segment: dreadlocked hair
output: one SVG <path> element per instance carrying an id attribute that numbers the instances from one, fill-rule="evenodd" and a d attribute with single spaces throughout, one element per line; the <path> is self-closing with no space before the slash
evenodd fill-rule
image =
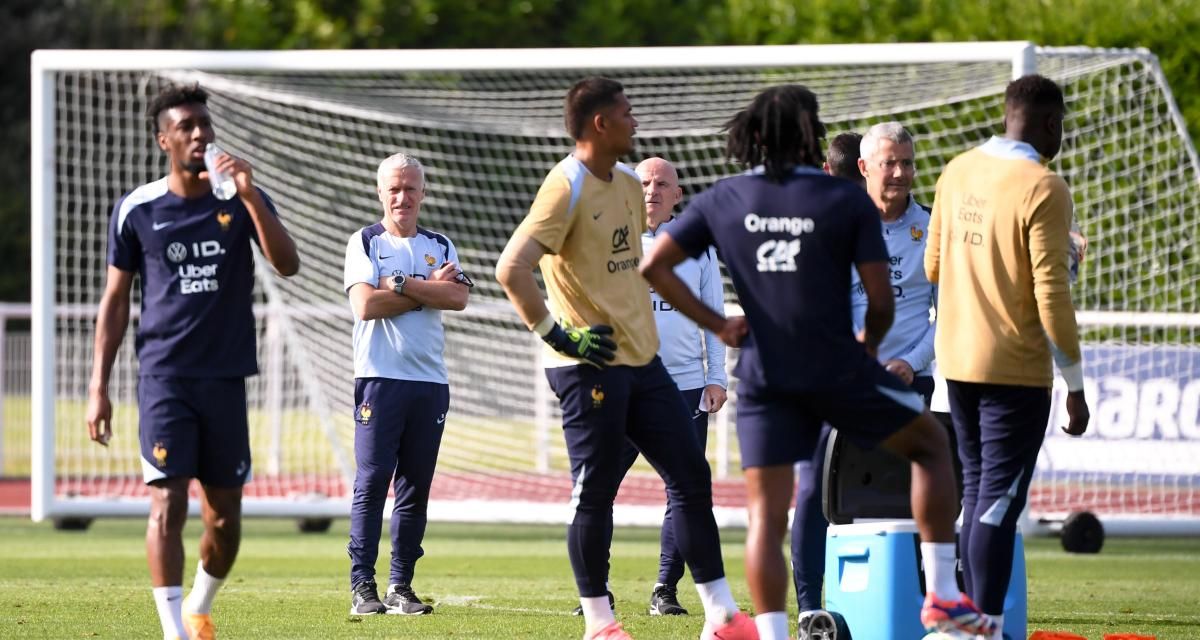
<path id="1" fill-rule="evenodd" d="M 782 181 L 795 166 L 821 167 L 824 161 L 821 141 L 825 135 L 825 128 L 818 116 L 818 103 L 815 94 L 802 85 L 789 84 L 773 87 L 763 91 L 746 107 L 725 124 L 724 129 L 727 133 L 726 156 L 747 168 L 762 165 L 768 178 L 774 181 Z"/>

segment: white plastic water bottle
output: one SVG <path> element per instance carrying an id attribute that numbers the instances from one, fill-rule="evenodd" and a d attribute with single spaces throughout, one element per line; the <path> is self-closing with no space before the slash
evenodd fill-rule
<path id="1" fill-rule="evenodd" d="M 218 172 L 215 167 L 217 159 L 224 151 L 214 143 L 208 143 L 205 150 L 204 159 L 213 193 L 220 200 L 230 200 L 237 192 L 236 184 L 231 174 Z"/>

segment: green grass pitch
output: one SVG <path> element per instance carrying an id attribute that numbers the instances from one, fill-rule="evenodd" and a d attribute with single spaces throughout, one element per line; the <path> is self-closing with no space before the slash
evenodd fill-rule
<path id="1" fill-rule="evenodd" d="M 292 521 L 247 520 L 241 556 L 235 571 L 216 601 L 214 613 L 220 637 L 227 639 L 382 638 L 579 638 L 583 621 L 567 614 L 577 602 L 566 556 L 563 527 L 459 525 L 431 524 L 415 582 L 419 595 L 436 603 L 436 614 L 424 617 L 376 616 L 361 619 L 348 616 L 347 521 L 337 521 L 329 534 L 298 534 Z M 0 518 L 0 638 L 159 638 L 161 633 L 150 592 L 143 551 L 143 520 L 98 520 L 88 532 L 56 532 L 48 523 L 36 524 L 20 518 Z M 1027 541 L 1031 629 L 1067 630 L 1099 640 L 1105 632 L 1138 632 L 1166 640 L 1200 639 L 1200 539 L 1110 540 L 1101 554 L 1093 556 L 1066 555 L 1052 538 Z M 656 529 L 618 529 L 614 539 L 612 585 L 618 599 L 618 616 L 635 638 L 697 638 L 702 624 L 698 599 L 686 577 L 680 598 L 694 615 L 681 618 L 651 618 L 645 606 L 655 576 L 658 548 Z M 726 566 L 739 604 L 749 605 L 742 569 L 742 531 L 724 531 Z M 186 532 L 187 587 L 196 562 L 198 523 L 191 522 Z M 386 542 L 378 571 L 386 577 Z"/>

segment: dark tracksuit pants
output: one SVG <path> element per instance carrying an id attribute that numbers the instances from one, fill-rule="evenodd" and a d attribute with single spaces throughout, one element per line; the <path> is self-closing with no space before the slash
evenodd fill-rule
<path id="1" fill-rule="evenodd" d="M 1049 418 L 1051 395 L 1050 388 L 1029 387 L 948 381 L 951 412 L 958 440 L 958 452 L 963 464 L 963 522 L 958 541 L 966 591 L 983 612 L 989 614 L 1003 614 L 1003 601 L 1010 582 L 1017 522 L 1026 503 L 1028 491 Z"/>
<path id="2" fill-rule="evenodd" d="M 562 406 L 564 435 L 575 481 L 571 500 L 576 513 L 568 529 L 568 550 L 580 597 L 598 597 L 606 595 L 612 532 L 613 502 L 626 469 L 624 449 L 631 442 L 663 478 L 673 514 L 672 523 L 677 546 L 688 565 L 697 584 L 724 577 L 718 531 L 712 511 L 711 472 L 702 450 L 690 431 L 689 414 L 675 385 L 657 356 L 648 365 L 598 368 L 582 365 L 546 369 L 546 375 Z"/>
<path id="3" fill-rule="evenodd" d="M 417 560 L 423 555 L 422 542 L 426 527 L 429 495 L 449 405 L 449 390 L 446 384 L 376 378 L 361 378 L 355 380 L 355 455 L 357 467 L 351 509 L 350 541 L 347 548 L 351 561 L 350 586 L 375 576 L 384 505 L 390 486 L 394 491 L 394 505 L 390 521 L 392 550 L 389 583 L 411 584 Z"/>
<path id="4" fill-rule="evenodd" d="M 657 582 L 674 587 L 684 575 L 685 563 L 676 544 L 671 504 L 668 500 L 660 533 L 660 564 Z M 703 392 L 703 388 L 680 390 L 680 394 L 691 415 L 693 431 L 697 439 L 701 452 L 706 450 L 709 414 L 698 409 Z M 638 457 L 637 448 L 631 442 L 626 445 L 624 454 L 625 458 L 624 467 L 626 474 Z"/>

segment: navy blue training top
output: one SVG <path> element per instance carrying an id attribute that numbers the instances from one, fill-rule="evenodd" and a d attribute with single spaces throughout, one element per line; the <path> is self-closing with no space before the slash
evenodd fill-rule
<path id="1" fill-rule="evenodd" d="M 169 191 L 166 177 L 135 189 L 116 202 L 109 226 L 108 264 L 124 271 L 136 272 L 141 276 L 142 304 L 136 343 L 141 375 L 192 377 L 243 377 L 257 373 L 255 320 L 252 309 L 254 266 L 250 243 L 259 241 L 251 218 L 240 198 L 220 200 L 211 194 L 188 200 Z M 259 191 L 273 215 L 276 208 L 263 191 Z"/>
<path id="2" fill-rule="evenodd" d="M 870 357 L 853 335 L 848 291 L 853 264 L 888 260 L 878 212 L 864 189 L 851 182 L 814 169 L 799 168 L 780 183 L 770 181 L 760 170 L 721 180 L 692 200 L 681 217 L 668 233 L 687 254 L 695 258 L 713 244 L 727 266 L 750 328 L 734 372 L 750 390 L 803 391 L 837 386 Z"/>

